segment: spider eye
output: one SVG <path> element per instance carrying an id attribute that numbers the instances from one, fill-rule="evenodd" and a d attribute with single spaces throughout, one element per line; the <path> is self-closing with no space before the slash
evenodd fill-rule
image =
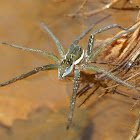
<path id="1" fill-rule="evenodd" d="M 63 79 L 71 73 L 73 69 L 74 65 L 73 60 L 71 59 L 64 59 L 61 63 L 58 69 L 58 77 L 59 79 Z"/>

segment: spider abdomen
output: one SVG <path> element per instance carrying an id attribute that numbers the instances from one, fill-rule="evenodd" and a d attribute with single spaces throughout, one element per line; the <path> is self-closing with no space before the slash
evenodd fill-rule
<path id="1" fill-rule="evenodd" d="M 74 47 L 73 48 L 70 52 L 67 53 L 66 58 L 66 59 L 70 59 L 68 58 L 72 59 L 75 65 L 79 63 L 83 58 L 84 54 L 84 51 L 81 46 L 78 45 Z"/>

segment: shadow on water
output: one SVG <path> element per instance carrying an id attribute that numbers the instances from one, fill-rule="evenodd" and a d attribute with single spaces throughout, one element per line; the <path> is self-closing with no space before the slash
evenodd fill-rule
<path id="1" fill-rule="evenodd" d="M 7 86 L 0 89 L 0 140 L 51 140 L 72 140 L 70 139 L 79 140 L 94 140 L 92 139 L 105 140 L 109 139 L 112 140 L 127 140 L 130 132 L 131 127 L 136 117 L 136 113 L 129 110 L 134 102 L 133 100 L 114 94 L 109 94 L 100 100 L 98 100 L 98 96 L 104 91 L 103 86 L 84 104 L 80 108 L 76 108 L 72 125 L 69 131 L 66 131 L 66 126 L 73 85 L 71 76 L 69 80 L 59 81 L 56 70 L 49 71 L 41 72 L 26 79 Z M 53 41 L 45 31 L 40 23 L 44 22 L 64 46 L 66 52 L 74 39 L 94 23 L 111 14 L 111 16 L 95 26 L 93 30 L 115 23 L 126 27 L 132 24 L 135 20 L 137 16 L 138 11 L 119 11 L 115 13 L 113 8 L 90 17 L 79 17 L 71 18 L 64 16 L 67 14 L 72 13 L 77 10 L 81 3 L 80 0 L 71 1 L 69 0 L 54 0 L 26 1 L 22 0 L 18 1 L 13 0 L 13 1 L 6 0 L 1 2 L 0 17 L 0 42 L 5 42 L 17 45 L 24 46 L 35 49 L 42 49 L 51 52 L 59 56 L 58 52 Z M 46 57 L 41 55 L 22 51 L 2 45 L 0 45 L 0 62 L 1 66 L 0 73 L 0 82 L 2 83 L 42 65 L 53 63 L 51 60 L 46 59 Z M 116 33 L 120 31 L 119 29 L 113 29 L 98 35 L 96 39 L 99 40 L 103 40 L 114 35 Z M 90 0 L 86 4 L 85 10 L 91 10 L 102 6 L 101 2 L 97 1 L 94 3 Z M 85 49 L 88 43 L 89 35 L 88 35 L 80 41 L 80 45 Z M 77 107 L 85 99 L 86 95 L 81 96 L 77 101 Z M 123 91 L 131 93 L 135 92 L 124 88 L 119 88 Z M 93 88 L 87 92 L 92 92 Z M 85 86 L 81 84 L 80 87 Z"/>

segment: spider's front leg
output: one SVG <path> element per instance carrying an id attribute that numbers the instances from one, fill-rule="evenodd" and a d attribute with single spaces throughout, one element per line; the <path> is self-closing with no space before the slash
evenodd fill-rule
<path id="1" fill-rule="evenodd" d="M 27 73 L 21 75 L 8 81 L 4 83 L 0 84 L 0 87 L 5 86 L 12 83 L 16 82 L 16 81 L 24 79 L 40 71 L 48 70 L 53 69 L 55 69 L 59 67 L 59 65 L 55 64 L 48 64 L 50 65 L 46 65 L 39 67 L 38 67 L 31 71 Z"/>
<path id="2" fill-rule="evenodd" d="M 67 129 L 69 129 L 70 125 L 71 124 L 74 111 L 76 101 L 76 97 L 79 84 L 80 75 L 80 71 L 78 67 L 76 67 L 74 71 L 74 83 L 73 92 L 71 100 L 70 110 L 69 114 L 68 121 Z"/>
<path id="3" fill-rule="evenodd" d="M 82 67 L 84 70 L 97 71 L 101 71 L 102 72 L 110 78 L 119 83 L 123 84 L 123 85 L 135 90 L 136 91 L 140 92 L 140 90 L 131 85 L 124 81 L 113 75 L 104 69 L 96 66 L 90 65 L 82 65 Z"/>

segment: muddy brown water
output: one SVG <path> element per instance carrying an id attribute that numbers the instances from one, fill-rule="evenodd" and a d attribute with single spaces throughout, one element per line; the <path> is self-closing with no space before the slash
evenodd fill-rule
<path id="1" fill-rule="evenodd" d="M 39 73 L 30 77 L 7 86 L 0 88 L 0 140 L 51 140 L 69 140 L 73 139 L 78 140 L 119 140 L 127 140 L 130 134 L 132 125 L 137 117 L 137 112 L 129 110 L 134 102 L 133 100 L 118 95 L 110 94 L 106 96 L 101 100 L 97 100 L 98 95 L 103 91 L 102 89 L 98 90 L 95 95 L 91 97 L 85 105 L 75 110 L 73 123 L 69 131 L 66 131 L 66 126 L 73 85 L 71 77 L 63 81 L 58 81 L 57 70 L 53 70 Z M 64 46 L 65 51 L 67 51 L 72 41 L 94 23 L 106 16 L 113 13 L 115 10 L 111 9 L 89 17 L 78 17 L 72 18 L 65 16 L 66 14 L 73 13 L 77 10 L 81 3 L 80 0 L 71 1 L 69 0 L 46 0 L 34 1 L 30 0 L 28 1 L 22 0 L 18 1 L 14 0 L 6 0 L 4 1 L 0 0 L 0 41 L 36 49 L 42 49 L 55 54 L 60 57 L 54 43 L 41 25 L 41 22 L 44 22 Z M 52 63 L 53 62 L 40 54 L 26 52 L 9 47 L 10 46 L 0 45 L 0 63 L 1 67 L 0 72 L 0 82 L 2 83 L 31 70 L 36 67 Z M 95 26 L 93 30 L 115 23 L 119 24 L 126 27 L 134 23 L 138 13 L 137 11 L 118 11 L 108 18 Z M 89 0 L 86 5 L 85 10 L 89 11 L 104 5 L 97 0 L 94 2 Z M 110 37 L 119 31 L 119 29 L 114 29 L 97 36 L 97 39 L 102 39 Z M 89 34 L 79 43 L 85 48 L 87 46 Z M 120 90 L 134 94 L 135 91 L 121 87 Z M 77 104 L 79 104 L 84 97 L 78 99 Z M 132 4 L 135 6 L 138 2 Z"/>

